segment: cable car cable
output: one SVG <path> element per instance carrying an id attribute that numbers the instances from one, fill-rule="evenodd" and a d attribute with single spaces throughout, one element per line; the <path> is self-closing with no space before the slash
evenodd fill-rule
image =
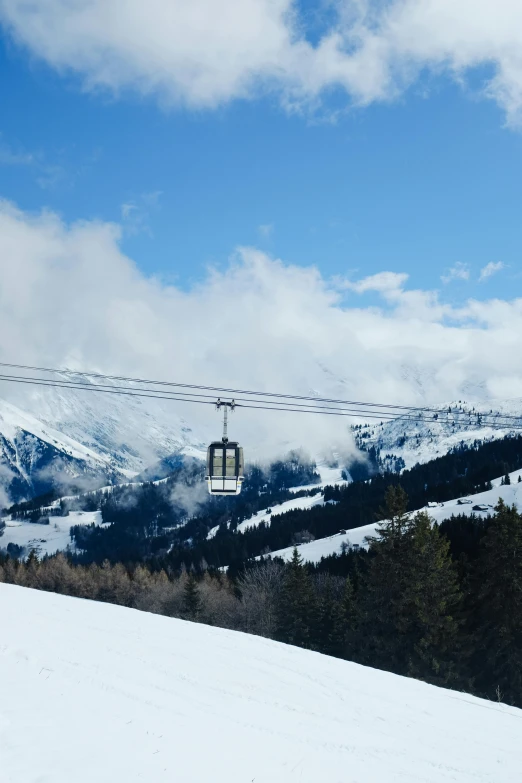
<path id="1" fill-rule="evenodd" d="M 20 369 L 63 374 L 130 382 L 135 383 L 143 383 L 181 388 L 221 392 L 234 395 L 243 394 L 267 397 L 272 397 L 280 399 L 301 400 L 315 402 L 333 403 L 345 405 L 366 406 L 381 409 L 400 410 L 442 414 L 440 409 L 430 407 L 408 406 L 389 404 L 315 397 L 236 389 L 171 382 L 121 376 L 106 375 L 99 373 L 30 366 L 0 362 L 0 367 L 10 367 Z M 472 414 L 461 411 L 451 411 L 453 416 L 468 416 Z M 501 418 L 519 421 L 520 417 L 502 414 Z M 491 416 L 495 414 L 479 414 L 483 417 Z"/>
<path id="2" fill-rule="evenodd" d="M 510 417 L 520 423 L 515 424 L 500 422 L 497 417 L 494 422 L 471 422 L 455 421 L 449 418 L 444 418 L 443 412 L 436 411 L 442 419 L 425 418 L 419 414 L 396 414 L 386 411 L 364 411 L 359 409 L 355 412 L 345 408 L 334 409 L 317 406 L 283 407 L 287 403 L 275 403 L 271 405 L 236 403 L 236 407 L 241 407 L 257 410 L 270 410 L 282 412 L 311 413 L 318 415 L 331 415 L 365 419 L 369 418 L 390 421 L 413 421 L 417 422 L 455 424 L 460 427 L 468 425 L 499 430 L 517 430 L 522 429 L 522 418 Z M 159 391 L 151 390 L 136 391 L 126 387 L 112 388 L 104 386 L 83 385 L 65 381 L 62 382 L 44 379 L 38 380 L 14 376 L 0 376 L 0 381 L 21 383 L 46 387 L 62 388 L 135 397 L 194 403 L 198 404 L 215 405 L 215 397 L 212 402 L 193 398 L 204 395 L 181 396 L 172 396 L 176 393 L 163 394 Z M 467 414 L 469 420 L 469 415 L 479 415 L 484 418 L 482 414 Z M 253 400 L 248 402 L 256 403 L 260 401 Z"/>
<path id="3" fill-rule="evenodd" d="M 0 375 L 0 381 L 29 383 L 30 382 L 44 386 L 57 386 L 79 390 L 94 391 L 109 391 L 113 393 L 117 391 L 127 394 L 132 393 L 159 399 L 186 401 L 192 401 L 191 397 L 199 397 L 215 401 L 215 395 L 175 392 L 169 392 L 163 393 L 159 390 L 151 389 L 144 389 L 149 395 L 131 389 L 127 387 L 103 384 L 90 385 L 83 384 L 79 381 L 69 381 L 61 380 L 57 382 L 50 379 L 37 378 L 28 376 Z M 277 402 L 278 406 L 284 405 L 286 409 L 294 411 L 296 406 L 302 408 L 311 409 L 315 411 L 340 411 L 356 415 L 360 414 L 375 415 L 376 411 L 372 408 L 355 410 L 344 407 L 321 406 L 310 404 Z M 433 418 L 422 417 L 418 414 L 408 413 L 399 415 L 386 411 L 378 411 L 376 417 L 380 418 L 422 421 L 432 422 Z M 453 421 L 446 412 L 440 412 L 436 418 L 446 422 Z M 247 398 L 236 398 L 242 402 L 255 402 L 261 406 L 267 401 L 259 400 L 251 400 Z M 503 416 L 494 416 L 493 425 L 503 426 Z M 506 427 L 510 425 L 506 423 Z"/>

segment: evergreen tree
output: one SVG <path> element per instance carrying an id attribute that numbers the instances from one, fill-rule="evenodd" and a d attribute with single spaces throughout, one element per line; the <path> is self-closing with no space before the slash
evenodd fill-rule
<path id="1" fill-rule="evenodd" d="M 449 541 L 441 535 L 438 526 L 434 525 L 427 514 L 422 512 L 415 515 L 412 528 L 410 572 L 411 609 L 414 620 L 412 631 L 413 648 L 410 653 L 408 675 L 442 685 L 449 685 L 455 681 L 464 668 L 461 658 L 460 632 L 462 600 L 456 569 L 451 559 Z"/>
<path id="2" fill-rule="evenodd" d="M 316 625 L 317 621 L 315 597 L 310 577 L 296 548 L 294 548 L 292 559 L 287 567 L 278 604 L 277 638 L 281 641 L 301 647 L 312 648 L 317 635 Z"/>
<path id="3" fill-rule="evenodd" d="M 184 588 L 183 595 L 182 612 L 185 617 L 190 620 L 196 621 L 201 613 L 202 605 L 198 584 L 193 574 L 191 572 L 188 577 Z"/>
<path id="4" fill-rule="evenodd" d="M 405 657 L 403 648 L 404 600 L 404 583 L 410 533 L 408 520 L 406 514 L 406 498 L 401 488 L 389 487 L 386 493 L 383 514 L 387 516 L 387 520 L 379 525 L 376 537 L 371 540 L 371 552 L 373 556 L 366 573 L 362 575 L 358 594 L 360 598 L 357 608 L 358 613 L 357 656 L 363 663 L 401 673 L 406 673 Z"/>
<path id="5" fill-rule="evenodd" d="M 332 580 L 328 579 L 323 595 L 319 599 L 317 610 L 317 621 L 315 629 L 317 649 L 326 654 L 338 657 L 348 657 L 349 649 L 349 635 L 353 627 L 354 615 L 354 607 L 353 590 L 351 580 L 346 578 L 342 595 L 337 595 L 332 586 Z"/>
<path id="6" fill-rule="evenodd" d="M 490 698 L 497 698 L 522 707 L 522 517 L 514 506 L 508 507 L 501 499 L 496 508 L 496 514 L 482 543 L 482 550 L 476 566 L 474 585 L 474 613 L 473 622 L 476 642 L 475 669 L 478 673 L 476 684 L 479 691 Z"/>
<path id="7" fill-rule="evenodd" d="M 418 513 L 411 519 L 406 516 L 406 495 L 399 487 L 388 490 L 386 497 L 387 520 L 378 529 L 378 536 L 370 543 L 373 556 L 359 592 L 358 656 L 363 663 L 407 675 L 411 675 L 442 685 L 454 681 L 456 674 L 451 662 L 456 652 L 459 626 L 456 617 L 459 608 L 460 598 L 456 573 L 449 554 L 449 545 L 425 513 Z"/>

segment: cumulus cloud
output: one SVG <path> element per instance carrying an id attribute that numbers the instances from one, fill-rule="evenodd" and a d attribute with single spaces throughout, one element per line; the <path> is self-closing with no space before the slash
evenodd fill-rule
<path id="1" fill-rule="evenodd" d="M 386 298 L 397 299 L 403 291 L 404 286 L 408 279 L 408 275 L 403 273 L 386 272 L 382 272 L 364 278 L 358 281 L 353 282 L 349 280 L 341 282 L 342 287 L 360 294 L 368 292 L 377 292 L 381 294 Z"/>
<path id="2" fill-rule="evenodd" d="M 447 273 L 441 276 L 441 280 L 444 284 L 448 284 L 454 280 L 461 280 L 468 281 L 470 277 L 470 270 L 468 265 L 459 262 L 452 267 L 447 271 Z"/>
<path id="3" fill-rule="evenodd" d="M 502 262 L 491 262 L 482 268 L 480 273 L 479 282 L 483 282 L 489 278 L 493 275 L 505 268 L 505 264 Z"/>
<path id="4" fill-rule="evenodd" d="M 326 280 L 317 269 L 286 264 L 253 248 L 240 248 L 223 271 L 211 269 L 200 283 L 187 291 L 144 276 L 120 248 L 121 228 L 114 224 L 90 221 L 67 224 L 51 212 L 28 214 L 5 202 L 0 207 L 0 360 L 43 366 L 91 369 L 103 373 L 226 387 L 406 404 L 431 404 L 457 399 L 497 397 L 522 385 L 522 356 L 517 346 L 522 329 L 522 299 L 481 301 L 470 300 L 457 308 L 443 301 L 437 292 L 408 288 L 407 275 L 385 272 L 356 281 Z M 283 447 L 303 446 L 315 454 L 319 446 L 338 442 L 339 450 L 352 448 L 345 419 L 242 410 L 235 412 L 232 426 L 251 455 Z M 173 420 L 180 416 L 200 432 L 216 434 L 220 422 L 211 406 L 165 403 Z M 34 389 L 0 383 L 0 394 L 23 408 L 33 399 Z M 383 305 L 367 307 L 358 295 L 372 290 L 382 297 Z M 119 422 L 116 410 L 113 414 L 115 431 L 128 422 Z M 38 397 L 40 413 L 46 399 Z"/>
<path id="5" fill-rule="evenodd" d="M 58 69 L 71 69 L 84 75 L 86 88 L 135 89 L 145 94 L 158 94 L 163 101 L 210 108 L 236 98 L 249 98 L 267 91 L 277 91 L 287 107 L 316 101 L 331 88 L 343 88 L 352 103 L 361 105 L 394 99 L 425 74 L 445 75 L 464 85 L 468 75 L 481 69 L 489 75 L 482 77 L 482 93 L 500 104 L 513 126 L 522 122 L 522 6 L 518 0 L 383 0 L 337 0 L 329 5 L 329 24 L 317 40 L 317 30 L 307 30 L 306 20 L 315 15 L 305 13 L 297 0 L 147 0 L 0 0 L 0 18 L 16 40 Z M 316 8 L 326 18 L 319 0 Z"/>

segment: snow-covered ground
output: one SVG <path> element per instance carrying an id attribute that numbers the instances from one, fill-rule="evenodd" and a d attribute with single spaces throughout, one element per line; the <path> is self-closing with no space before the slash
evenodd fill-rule
<path id="1" fill-rule="evenodd" d="M 522 711 L 258 637 L 98 603 L 1 584 L 0 589 L 0 689 L 0 778 L 3 783 L 111 783 L 123 781 L 198 783 L 398 783 L 516 783 L 522 768 Z"/>
<path id="2" fill-rule="evenodd" d="M 320 483 L 294 487 L 289 489 L 290 492 L 297 492 L 301 490 L 310 490 L 319 487 L 323 488 L 329 485 L 339 485 L 343 486 L 349 483 L 342 478 L 342 469 L 339 467 L 330 467 L 324 463 L 318 462 L 317 465 L 317 471 L 320 476 Z"/>
<path id="3" fill-rule="evenodd" d="M 100 511 L 86 512 L 70 512 L 66 517 L 54 516 L 49 516 L 49 525 L 35 524 L 19 520 L 4 519 L 6 526 L 3 530 L 3 535 L 0 535 L 0 549 L 4 549 L 11 543 L 24 547 L 26 556 L 34 549 L 39 556 L 56 554 L 56 552 L 65 550 L 69 546 L 73 546 L 70 536 L 70 528 L 77 525 L 102 524 L 102 516 Z"/>
<path id="4" fill-rule="evenodd" d="M 306 496 L 288 500 L 284 502 L 262 510 L 248 519 L 240 523 L 237 528 L 237 532 L 243 532 L 249 528 L 256 528 L 260 523 L 270 524 L 272 515 L 277 515 L 299 509 L 308 509 L 318 505 L 324 505 L 324 500 L 322 494 L 318 494 L 311 496 Z M 321 478 L 320 483 L 294 487 L 289 489 L 290 492 L 295 493 L 305 490 L 321 489 L 329 485 L 339 485 L 343 486 L 350 483 L 342 479 L 341 472 L 341 468 L 330 468 L 323 464 L 318 464 L 317 469 Z M 220 526 L 215 526 L 208 532 L 207 539 L 214 538 Z"/>
<path id="5" fill-rule="evenodd" d="M 245 531 L 247 528 L 256 527 L 262 522 L 270 524 L 272 514 L 277 515 L 298 509 L 308 509 L 314 506 L 324 504 L 324 500 L 322 495 L 319 493 L 313 496 L 307 496 L 295 498 L 274 506 L 269 510 L 262 510 L 256 515 L 244 521 L 238 525 L 237 530 L 241 532 Z"/>
<path id="6" fill-rule="evenodd" d="M 518 470 L 510 474 L 511 485 L 501 486 L 501 478 L 492 481 L 493 486 L 491 490 L 462 498 L 458 498 L 433 507 L 427 506 L 420 510 L 426 511 L 432 519 L 439 523 L 453 515 L 473 513 L 484 517 L 491 513 L 501 497 L 509 505 L 514 504 L 522 510 L 522 483 L 518 483 L 518 478 L 522 471 Z M 375 535 L 377 524 L 372 524 L 349 530 L 344 534 L 338 534 L 296 546 L 305 562 L 318 563 L 322 557 L 341 553 L 343 545 L 348 546 L 366 546 L 366 537 Z M 288 562 L 291 558 L 295 547 L 292 546 L 270 553 L 270 557 L 279 557 Z M 484 506 L 484 511 L 473 510 L 473 506 Z M 459 500 L 471 501 L 460 505 Z"/>

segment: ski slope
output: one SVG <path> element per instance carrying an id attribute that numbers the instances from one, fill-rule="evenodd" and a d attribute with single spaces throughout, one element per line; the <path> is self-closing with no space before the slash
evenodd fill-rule
<path id="1" fill-rule="evenodd" d="M 0 691 L 0 780 L 4 783 L 140 783 L 207 783 L 406 783 L 516 783 L 522 768 L 522 711 L 257 637 L 140 612 L 135 610 L 0 584 Z"/>
<path id="2" fill-rule="evenodd" d="M 63 551 L 70 547 L 75 548 L 70 536 L 70 531 L 73 526 L 95 524 L 102 524 L 102 515 L 100 511 L 86 512 L 70 512 L 66 517 L 54 516 L 49 516 L 49 525 L 37 524 L 19 520 L 13 520 L 8 517 L 2 520 L 6 525 L 0 537 L 0 549 L 6 549 L 7 545 L 12 543 L 23 547 L 25 551 L 24 556 L 29 555 L 30 551 L 35 550 L 37 556 L 52 555 L 59 551 Z"/>
<path id="3" fill-rule="evenodd" d="M 511 485 L 501 486 L 501 477 L 492 481 L 493 488 L 488 491 L 448 501 L 435 507 L 426 506 L 419 510 L 426 511 L 433 520 L 439 523 L 453 515 L 464 514 L 468 515 L 472 513 L 484 517 L 494 513 L 494 508 L 501 498 L 508 505 L 516 504 L 517 508 L 522 509 L 522 483 L 518 483 L 518 478 L 522 471 L 518 470 L 510 474 Z M 341 553 L 343 546 L 367 546 L 366 537 L 375 535 L 377 524 L 371 524 L 365 526 L 352 529 L 343 534 L 338 534 L 296 546 L 297 550 L 305 562 L 317 563 L 324 557 Z M 288 562 L 292 557 L 294 546 L 290 546 L 270 553 L 269 557 L 279 557 Z M 485 506 L 485 510 L 481 511 L 472 510 L 475 505 Z M 459 500 L 470 501 L 459 505 Z M 413 510 L 412 514 L 418 513 Z M 261 555 L 258 559 L 263 559 Z"/>

